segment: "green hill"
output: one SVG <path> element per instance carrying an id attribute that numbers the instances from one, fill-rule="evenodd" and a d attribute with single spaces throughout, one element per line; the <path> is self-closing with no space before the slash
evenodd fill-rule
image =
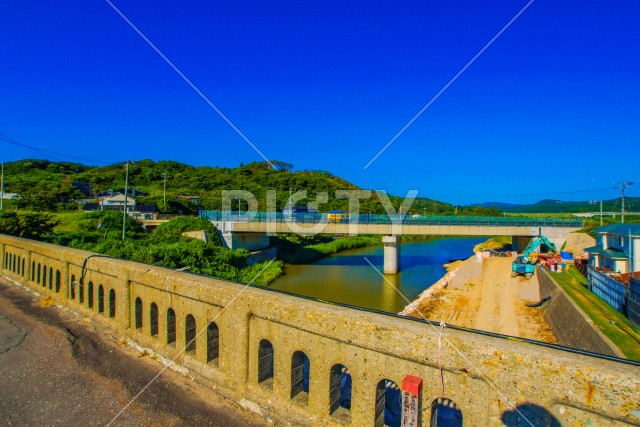
<path id="1" fill-rule="evenodd" d="M 495 202 L 488 202 L 477 206 L 490 207 L 495 207 L 509 213 L 571 213 L 600 212 L 600 201 L 562 201 L 554 199 L 546 199 L 532 204 L 510 204 Z M 602 208 L 604 212 L 616 212 L 621 210 L 621 198 L 616 198 L 609 200 L 603 200 Z M 625 210 L 632 212 L 640 212 L 640 198 L 636 197 L 625 197 Z"/>
<path id="2" fill-rule="evenodd" d="M 292 171 L 293 166 L 284 162 L 274 161 L 275 169 L 265 162 L 254 162 L 234 168 L 212 167 L 206 166 L 196 167 L 172 161 L 161 161 L 141 160 L 130 165 L 129 187 L 147 193 L 146 197 L 138 198 L 138 203 L 154 203 L 162 212 L 195 211 L 195 207 L 186 201 L 176 202 L 177 195 L 198 196 L 202 208 L 216 210 L 222 208 L 222 190 L 245 190 L 254 194 L 262 211 L 266 208 L 266 190 L 277 190 L 277 209 L 282 209 L 286 204 L 290 190 L 306 190 L 313 199 L 317 192 L 328 192 L 328 203 L 320 205 L 322 211 L 348 208 L 348 199 L 335 199 L 335 190 L 355 190 L 359 187 L 326 171 Z M 46 211 L 75 210 L 80 208 L 73 200 L 87 198 L 72 186 L 73 181 L 91 183 L 96 194 L 111 189 L 124 188 L 125 174 L 122 163 L 100 167 L 64 162 L 53 162 L 45 160 L 26 159 L 5 164 L 5 191 L 19 194 L 23 197 L 13 201 L 19 209 Z M 502 215 L 501 209 L 480 207 L 459 207 L 426 198 L 418 198 L 413 205 L 410 212 L 437 215 L 452 215 L 456 212 L 461 215 Z M 372 195 L 371 199 L 360 201 L 361 213 L 384 213 L 384 208 L 376 196 Z M 403 199 L 390 195 L 391 203 L 398 209 Z M 164 174 L 166 174 L 166 204 L 163 203 Z M 303 200 L 297 204 L 304 204 L 309 200 Z"/>

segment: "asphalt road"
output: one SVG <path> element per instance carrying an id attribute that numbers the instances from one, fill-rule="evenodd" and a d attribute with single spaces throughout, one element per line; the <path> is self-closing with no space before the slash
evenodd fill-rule
<path id="1" fill-rule="evenodd" d="M 163 367 L 160 363 L 138 355 L 132 350 L 119 346 L 94 329 L 90 322 L 76 318 L 54 306 L 41 307 L 37 304 L 39 297 L 0 278 L 0 425 L 77 425 L 88 426 L 108 424 L 120 411 Z M 113 426 L 161 425 L 166 426 L 251 426 L 266 425 L 265 421 L 254 414 L 249 413 L 188 378 L 167 369 L 135 402 L 114 421 Z"/>

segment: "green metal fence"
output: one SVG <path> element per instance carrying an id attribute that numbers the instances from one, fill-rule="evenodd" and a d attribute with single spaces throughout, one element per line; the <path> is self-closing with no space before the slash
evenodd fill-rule
<path id="1" fill-rule="evenodd" d="M 200 217 L 212 221 L 249 222 L 293 222 L 307 224 L 334 222 L 343 223 L 376 224 L 429 225 L 473 226 L 536 227 L 583 227 L 583 220 L 579 218 L 539 217 L 530 217 L 446 216 L 422 215 L 406 215 L 402 217 L 398 215 L 374 214 L 342 214 L 338 220 L 326 213 L 302 213 L 284 214 L 280 212 L 266 212 L 224 211 L 204 210 L 200 212 Z"/>

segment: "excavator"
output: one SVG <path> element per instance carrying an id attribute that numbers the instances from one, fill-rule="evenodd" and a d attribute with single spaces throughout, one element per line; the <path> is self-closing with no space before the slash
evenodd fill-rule
<path id="1" fill-rule="evenodd" d="M 535 271 L 535 266 L 538 261 L 538 254 L 537 249 L 543 244 L 547 246 L 550 252 L 557 252 L 556 246 L 540 233 L 539 237 L 532 239 L 525 249 L 522 255 L 517 257 L 515 261 L 512 262 L 512 277 L 516 277 L 518 275 L 524 275 L 528 280 L 532 277 Z"/>

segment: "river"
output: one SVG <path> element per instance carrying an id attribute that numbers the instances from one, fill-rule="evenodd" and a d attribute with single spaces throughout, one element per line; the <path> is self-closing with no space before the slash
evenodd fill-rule
<path id="1" fill-rule="evenodd" d="M 272 283 L 271 288 L 324 300 L 395 313 L 399 312 L 422 292 L 442 277 L 446 271 L 443 265 L 451 260 L 465 259 L 473 255 L 473 247 L 479 243 L 485 241 L 485 236 L 471 238 L 446 238 L 424 241 L 403 242 L 401 246 L 401 270 L 399 274 L 385 276 L 393 286 L 388 283 L 368 264 L 367 259 L 381 272 L 383 264 L 383 246 L 378 246 L 361 248 L 341 252 L 310 264 L 302 265 L 287 265 L 283 276 Z"/>

